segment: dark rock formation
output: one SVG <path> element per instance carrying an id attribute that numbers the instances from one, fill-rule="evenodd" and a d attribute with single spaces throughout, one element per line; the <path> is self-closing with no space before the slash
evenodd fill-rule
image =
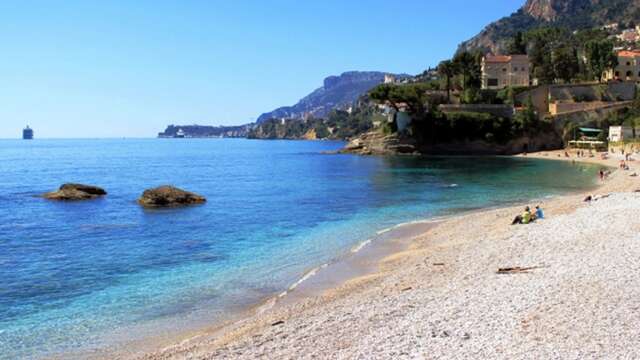
<path id="1" fill-rule="evenodd" d="M 528 152 L 559 149 L 563 147 L 562 138 L 555 132 L 551 131 L 533 136 L 524 136 L 513 139 L 503 144 L 490 143 L 482 140 L 459 141 L 430 144 L 420 144 L 409 136 L 387 135 L 377 132 L 370 132 L 362 135 L 350 141 L 339 153 L 366 155 L 510 155 Z"/>
<path id="2" fill-rule="evenodd" d="M 61 186 L 58 191 L 50 192 L 42 195 L 43 197 L 50 200 L 69 201 L 89 200 L 108 194 L 105 190 L 99 187 L 88 185 L 68 183 Z"/>
<path id="3" fill-rule="evenodd" d="M 162 186 L 152 189 L 146 190 L 138 200 L 138 203 L 144 207 L 156 208 L 163 207 L 185 206 L 205 203 L 207 201 L 203 196 L 171 186 Z"/>
<path id="4" fill-rule="evenodd" d="M 527 0 L 527 1 L 523 8 L 524 12 L 537 19 L 549 22 L 557 20 L 562 16 L 573 15 L 598 3 L 598 1 L 588 0 Z"/>
<path id="5" fill-rule="evenodd" d="M 386 135 L 380 132 L 373 131 L 361 135 L 351 140 L 343 149 L 338 152 L 343 153 L 347 153 L 363 155 L 392 155 L 411 154 L 418 155 L 418 153 L 415 140 L 407 137 L 403 137 L 396 134 Z"/>

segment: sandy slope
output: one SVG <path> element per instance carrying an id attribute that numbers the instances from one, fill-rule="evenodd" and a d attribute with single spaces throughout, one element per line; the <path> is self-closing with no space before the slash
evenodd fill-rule
<path id="1" fill-rule="evenodd" d="M 583 202 L 584 194 L 557 198 L 545 204 L 547 219 L 531 225 L 509 226 L 513 215 L 521 212 L 521 207 L 494 210 L 452 218 L 417 238 L 408 250 L 389 257 L 381 263 L 379 272 L 350 282 L 321 296 L 304 300 L 254 315 L 218 331 L 205 333 L 140 358 L 147 359 L 252 359 L 256 358 L 273 359 L 400 359 L 404 358 L 447 359 L 531 359 L 640 358 L 640 193 L 632 192 L 640 187 L 640 178 L 629 177 L 636 167 L 633 163 L 631 172 L 617 171 L 596 193 L 613 195 L 589 204 Z M 496 274 L 498 267 L 537 267 L 528 273 Z M 616 167 L 617 160 L 602 161 L 589 160 Z M 557 159 L 556 153 L 534 155 Z"/>

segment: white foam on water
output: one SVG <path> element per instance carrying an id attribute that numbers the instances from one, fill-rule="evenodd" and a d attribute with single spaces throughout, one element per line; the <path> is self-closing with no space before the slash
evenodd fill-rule
<path id="1" fill-rule="evenodd" d="M 312 269 L 306 273 L 299 279 L 289 286 L 288 289 L 280 293 L 277 297 L 277 298 L 281 298 L 285 297 L 289 293 L 293 291 L 304 282 L 314 276 L 321 270 L 329 266 L 329 265 L 330 264 L 326 263 L 322 265 Z"/>
<path id="2" fill-rule="evenodd" d="M 372 242 L 372 238 L 367 240 L 360 243 L 351 250 L 351 253 L 356 253 L 363 249 L 363 248 L 368 245 Z"/>

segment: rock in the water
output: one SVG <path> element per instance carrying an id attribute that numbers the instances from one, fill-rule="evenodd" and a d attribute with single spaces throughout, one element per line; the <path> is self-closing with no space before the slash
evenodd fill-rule
<path id="1" fill-rule="evenodd" d="M 99 187 L 95 186 L 80 184 L 67 183 L 62 185 L 57 191 L 46 193 L 42 197 L 51 200 L 70 201 L 87 200 L 93 199 L 108 194 L 105 190 Z"/>
<path id="2" fill-rule="evenodd" d="M 138 200 L 139 204 L 145 207 L 165 207 L 184 206 L 204 203 L 206 200 L 203 196 L 171 186 L 162 186 L 160 187 L 146 190 Z"/>

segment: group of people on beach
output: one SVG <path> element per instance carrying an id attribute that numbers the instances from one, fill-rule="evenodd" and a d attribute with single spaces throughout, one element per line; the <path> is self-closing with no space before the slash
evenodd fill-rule
<path id="1" fill-rule="evenodd" d="M 517 215 L 512 222 L 512 225 L 521 224 L 529 224 L 537 220 L 544 219 L 544 213 L 541 207 L 539 205 L 535 207 L 535 211 L 533 213 L 528 205 L 524 211 L 521 215 Z"/>
<path id="2" fill-rule="evenodd" d="M 579 158 L 584 158 L 589 157 L 591 158 L 595 156 L 590 148 L 587 156 L 587 153 L 583 150 L 579 150 L 576 152 L 576 156 Z M 566 156 L 567 155 L 569 154 L 565 152 Z"/>

